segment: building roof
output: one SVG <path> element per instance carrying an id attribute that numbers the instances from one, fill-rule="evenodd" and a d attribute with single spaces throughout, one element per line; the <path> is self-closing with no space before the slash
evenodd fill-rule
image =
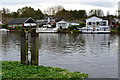
<path id="1" fill-rule="evenodd" d="M 32 19 L 35 24 L 35 20 L 30 17 L 30 18 L 14 18 L 11 20 L 10 20 L 8 24 L 22 24 L 30 20 L 31 19 Z"/>
<path id="2" fill-rule="evenodd" d="M 61 20 L 63 21 L 56 22 L 59 23 L 68 23 L 68 22 Z"/>
<path id="3" fill-rule="evenodd" d="M 42 19 L 40 20 L 36 20 L 36 22 L 40 24 L 45 23 L 47 24 L 47 20 Z"/>
<path id="4" fill-rule="evenodd" d="M 87 22 L 91 22 L 98 21 L 102 21 L 102 19 L 94 16 L 95 17 L 93 17 L 86 19 Z"/>

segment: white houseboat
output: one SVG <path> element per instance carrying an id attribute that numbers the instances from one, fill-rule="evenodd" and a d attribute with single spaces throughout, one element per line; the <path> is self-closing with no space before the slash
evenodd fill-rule
<path id="1" fill-rule="evenodd" d="M 86 27 L 84 27 L 80 29 L 81 33 L 110 33 L 110 26 L 108 24 L 108 20 L 104 20 L 100 18 L 93 16 L 95 17 L 93 17 L 86 19 Z"/>
<path id="2" fill-rule="evenodd" d="M 55 26 L 56 27 L 53 27 L 49 24 L 44 25 L 41 27 L 38 26 L 36 30 L 36 32 L 39 32 L 37 33 L 42 32 L 58 32 L 59 29 L 63 29 L 68 28 L 68 27 L 70 24 L 70 23 L 63 20 L 62 20 L 58 22 L 57 22 Z"/>
<path id="3" fill-rule="evenodd" d="M 53 32 L 57 32 L 58 30 L 59 29 L 55 27 L 54 29 L 51 25 L 47 24 L 49 25 L 43 25 L 43 26 L 39 28 L 38 26 L 36 29 L 37 34 L 38 33 L 43 32 L 48 32 L 52 33 Z"/>

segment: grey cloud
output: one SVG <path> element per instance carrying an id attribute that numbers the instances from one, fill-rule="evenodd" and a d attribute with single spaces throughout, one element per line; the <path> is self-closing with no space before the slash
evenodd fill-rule
<path id="1" fill-rule="evenodd" d="M 2 2 L 2 5 L 5 6 L 5 5 L 8 6 L 12 6 L 22 4 L 26 4 L 26 2 Z"/>
<path id="2" fill-rule="evenodd" d="M 74 3 L 72 4 L 78 3 L 76 4 L 80 3 L 78 4 L 90 5 L 101 6 L 105 7 L 109 6 L 109 7 L 114 5 L 111 3 L 115 1 L 111 0 L 113 1 L 109 0 L 102 1 L 100 0 L 84 0 L 86 1 L 82 0 L 3 0 L 1 1 L 2 5 L 11 5 L 24 4 L 29 3 L 29 4 L 33 3 L 31 4 L 40 3 L 62 3 L 67 4 L 71 3 L 69 4 Z M 108 2 L 107 3 L 107 1 L 108 1 Z"/>
<path id="3" fill-rule="evenodd" d="M 101 7 L 111 8 L 115 6 L 116 5 L 112 2 L 81 2 L 82 5 L 88 5 Z"/>
<path id="4" fill-rule="evenodd" d="M 33 4 L 34 5 L 38 3 L 46 3 L 48 1 L 42 0 L 11 0 L 13 1 L 9 0 L 3 0 L 3 2 L 2 0 L 0 4 L 4 6 L 5 6 L 9 5 L 8 6 L 20 5 L 24 4 L 22 5 L 29 4 Z"/>
<path id="5" fill-rule="evenodd" d="M 2 0 L 0 4 L 1 5 L 5 6 L 9 6 L 24 5 L 28 4 L 32 5 L 37 6 L 39 2 L 39 5 L 41 5 L 41 3 L 46 4 L 46 3 L 50 3 L 65 4 L 75 4 L 86 5 L 87 6 L 88 5 L 101 7 L 110 8 L 115 7 L 113 6 L 117 5 L 117 0 L 113 0 L 115 1 L 111 0 L 107 0 L 103 1 L 99 0 Z M 116 3 L 114 2 L 116 1 Z"/>

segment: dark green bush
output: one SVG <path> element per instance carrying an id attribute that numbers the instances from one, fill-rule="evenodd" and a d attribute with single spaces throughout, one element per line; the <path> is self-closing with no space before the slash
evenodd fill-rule
<path id="1" fill-rule="evenodd" d="M 86 25 L 86 23 L 82 22 L 80 24 L 80 28 L 87 26 Z"/>
<path id="2" fill-rule="evenodd" d="M 7 29 L 7 27 L 8 29 L 7 24 L 3 24 L 2 27 L 3 28 Z"/>
<path id="3" fill-rule="evenodd" d="M 77 25 L 75 26 L 70 26 L 68 27 L 68 31 L 74 30 L 78 30 L 79 26 Z"/>
<path id="4" fill-rule="evenodd" d="M 118 32 L 120 32 L 120 23 L 118 26 Z"/>
<path id="5" fill-rule="evenodd" d="M 21 30 L 22 28 L 22 26 L 17 26 L 16 25 L 15 30 Z"/>

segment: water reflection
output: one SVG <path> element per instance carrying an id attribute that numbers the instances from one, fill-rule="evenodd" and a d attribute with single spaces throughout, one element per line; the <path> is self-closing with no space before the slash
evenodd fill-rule
<path id="1" fill-rule="evenodd" d="M 9 33 L 3 32 L 2 35 L 2 60 L 20 60 L 20 34 L 18 33 Z"/>
<path id="2" fill-rule="evenodd" d="M 119 77 L 119 80 L 120 80 L 120 37 L 118 38 L 118 77 Z M 120 36 L 120 35 L 119 35 Z"/>
<path id="3" fill-rule="evenodd" d="M 40 65 L 53 66 L 55 66 L 65 68 L 70 70 L 71 71 L 77 71 L 84 72 L 90 74 L 90 77 L 93 78 L 117 78 L 118 76 L 118 37 L 117 35 L 103 34 L 60 34 L 46 33 L 42 33 L 40 34 L 39 35 L 39 56 L 40 54 L 39 63 Z M 20 35 L 16 33 L 9 33 L 7 34 L 1 34 L 3 35 L 2 40 L 3 38 L 2 48 L 3 56 L 3 60 L 20 60 Z"/>
<path id="4" fill-rule="evenodd" d="M 75 34 L 41 34 L 40 37 L 40 39 L 44 40 L 42 41 L 42 45 L 43 45 L 40 50 L 41 56 L 40 60 L 40 64 L 43 65 L 56 66 L 68 69 L 72 71 L 79 71 L 86 72 L 90 74 L 91 74 L 90 77 L 105 78 L 114 78 L 118 77 L 118 69 L 117 64 L 118 66 L 117 60 L 117 56 L 118 40 L 116 35 L 113 36 L 109 34 L 79 34 L 75 36 L 73 35 Z"/>
<path id="5" fill-rule="evenodd" d="M 40 38 L 40 44 L 42 44 L 40 48 L 40 51 L 43 51 L 40 53 L 44 53 L 45 51 L 49 52 L 49 55 L 51 51 L 51 54 L 56 55 L 60 55 L 60 56 L 68 54 L 72 53 L 71 54 L 75 53 L 74 54 L 78 53 L 78 51 L 82 50 L 80 51 L 84 50 L 84 43 L 85 43 L 83 39 L 82 41 L 82 36 L 77 34 L 76 35 L 76 36 L 69 34 L 45 34 L 47 35 L 43 34 L 40 34 L 39 40 Z"/>

